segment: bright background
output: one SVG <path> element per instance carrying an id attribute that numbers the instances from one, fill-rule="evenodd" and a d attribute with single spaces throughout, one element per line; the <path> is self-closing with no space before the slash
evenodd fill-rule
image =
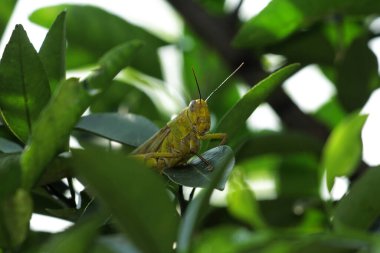
<path id="1" fill-rule="evenodd" d="M 50 0 L 49 5 L 64 3 L 89 4 L 98 6 L 135 24 L 143 27 L 159 36 L 164 35 L 168 38 L 178 38 L 182 32 L 182 22 L 171 7 L 164 0 L 141 0 L 137 1 L 129 0 L 80 0 L 74 1 Z M 301 70 L 284 84 L 283 88 L 303 111 L 310 113 L 315 111 L 336 93 L 334 86 L 322 74 L 316 65 L 309 65 Z M 375 90 L 361 113 L 370 114 L 362 131 L 363 149 L 363 159 L 369 166 L 380 165 L 380 109 L 380 90 Z M 15 25 L 22 24 L 27 32 L 30 39 L 35 48 L 39 49 L 46 34 L 47 30 L 29 22 L 28 17 L 36 9 L 47 6 L 47 1 L 39 0 L 19 0 L 14 13 L 10 21 L 0 44 L 0 55 L 2 53 Z M 160 51 L 160 55 L 164 73 L 165 82 L 174 88 L 178 88 L 182 82 L 180 75 L 182 63 L 180 55 L 175 48 L 170 46 Z M 279 119 L 268 105 L 264 104 L 257 109 L 247 122 L 248 126 L 258 129 L 267 129 L 280 130 L 280 125 Z M 45 217 L 41 215 L 34 214 L 31 221 L 31 226 L 33 230 L 57 232 L 66 228 L 70 223 L 60 219 Z M 245 0 L 239 14 L 241 19 L 246 20 L 260 12 L 271 0 Z M 333 199 L 340 199 L 347 190 L 347 180 L 343 178 L 336 181 L 332 194 Z M 380 39 L 374 39 L 368 44 L 380 61 Z M 225 9 L 232 9 L 239 0 L 226 0 Z M 375 30 L 380 30 L 380 20 L 375 20 L 370 27 Z M 279 56 L 268 56 L 268 60 L 277 61 Z M 82 75 L 76 72 L 67 75 Z"/>

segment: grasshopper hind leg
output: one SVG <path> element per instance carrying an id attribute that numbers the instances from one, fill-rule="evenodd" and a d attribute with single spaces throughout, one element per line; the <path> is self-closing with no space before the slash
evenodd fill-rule
<path id="1" fill-rule="evenodd" d="M 150 157 L 148 157 L 144 154 L 136 154 L 138 155 L 133 155 L 133 157 L 144 162 L 144 164 L 150 167 L 154 168 L 159 171 L 161 171 L 160 166 L 163 161 L 159 159 Z"/>

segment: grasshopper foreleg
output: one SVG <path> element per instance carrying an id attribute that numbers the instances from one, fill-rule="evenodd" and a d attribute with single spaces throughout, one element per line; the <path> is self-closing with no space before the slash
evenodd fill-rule
<path id="1" fill-rule="evenodd" d="M 208 133 L 206 134 L 198 137 L 202 140 L 208 140 L 217 139 L 221 139 L 221 141 L 219 145 L 222 145 L 226 143 L 227 139 L 227 134 L 225 133 Z"/>

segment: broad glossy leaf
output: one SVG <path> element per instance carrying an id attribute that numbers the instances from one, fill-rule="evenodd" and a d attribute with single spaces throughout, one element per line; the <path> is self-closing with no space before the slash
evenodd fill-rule
<path id="1" fill-rule="evenodd" d="M 92 150 L 80 151 L 78 150 L 73 152 L 75 172 L 87 183 L 93 193 L 100 199 L 107 209 L 111 211 L 113 217 L 131 241 L 143 252 L 170 252 L 176 235 L 178 219 L 174 205 L 170 199 L 160 175 L 124 154 L 109 153 L 103 150 Z"/>
<path id="2" fill-rule="evenodd" d="M 3 0 L 1 5 L 0 14 L 0 38 L 1 38 L 6 27 L 13 11 L 15 6 L 17 2 L 17 0 Z"/>
<path id="3" fill-rule="evenodd" d="M 100 136 L 125 144 L 133 146 L 139 146 L 152 136 L 153 134 L 159 130 L 153 123 L 144 117 L 137 115 L 131 114 L 127 114 L 123 115 L 116 113 L 98 113 L 96 114 L 92 114 L 82 117 L 76 126 L 76 128 L 82 130 L 93 133 Z"/>
<path id="4" fill-rule="evenodd" d="M 41 111 L 47 103 L 50 97 L 50 92 L 49 83 L 45 71 L 37 53 L 30 42 L 25 31 L 21 25 L 16 25 L 9 42 L 6 47 L 0 63 L 0 107 L 2 112 L 2 116 L 6 124 L 11 130 L 21 141 L 26 142 L 31 130 L 32 126 L 37 119 Z"/>
<path id="5" fill-rule="evenodd" d="M 52 99 L 40 117 L 33 129 L 33 133 L 28 143 L 28 146 L 22 155 L 21 161 L 23 172 L 23 186 L 30 189 L 38 180 L 46 166 L 60 150 L 67 140 L 71 131 L 82 115 L 94 99 L 95 95 L 100 93 L 111 81 L 118 72 L 128 64 L 141 44 L 137 42 L 131 42 L 119 46 L 107 53 L 100 61 L 100 68 L 98 69 L 81 83 L 76 79 L 70 79 L 63 81 Z"/>
<path id="6" fill-rule="evenodd" d="M 98 232 L 98 229 L 101 224 L 98 219 L 93 219 L 77 224 L 65 231 L 54 235 L 41 247 L 40 252 L 53 253 L 85 253 L 90 252 L 91 247 L 95 237 Z"/>
<path id="7" fill-rule="evenodd" d="M 265 221 L 263 219 L 260 212 L 259 207 L 254 194 L 245 181 L 243 175 L 239 170 L 235 170 L 232 174 L 230 178 L 228 183 L 227 204 L 228 209 L 231 214 L 237 218 L 257 229 L 264 228 L 266 227 Z"/>
<path id="8" fill-rule="evenodd" d="M 279 197 L 308 198 L 319 198 L 320 194 L 320 183 L 319 178 L 320 174 L 319 167 L 319 155 L 316 154 L 301 153 L 297 154 L 289 155 L 281 157 L 281 161 L 280 165 L 278 169 L 278 184 L 277 188 Z"/>
<path id="9" fill-rule="evenodd" d="M 377 1 L 333 0 L 311 0 L 307 1 L 299 0 L 272 0 L 266 7 L 266 8 L 257 15 L 249 20 L 242 26 L 234 40 L 234 45 L 242 47 L 262 47 L 276 43 L 282 40 L 298 30 L 304 29 L 314 23 L 331 15 L 331 13 L 354 14 L 371 14 L 380 12 L 380 5 Z"/>
<path id="10" fill-rule="evenodd" d="M 70 162 L 71 156 L 70 158 L 70 153 L 66 152 L 63 152 L 63 153 L 56 157 L 50 162 L 48 166 L 50 168 L 46 169 L 38 182 L 38 185 L 42 186 L 44 185 L 51 184 L 60 180 L 67 177 L 71 177 L 71 171 Z"/>
<path id="11" fill-rule="evenodd" d="M 6 125 L 0 125 L 0 137 L 5 139 L 16 143 L 20 145 L 21 146 L 23 146 L 23 144 L 20 140 L 16 138 Z"/>
<path id="12" fill-rule="evenodd" d="M 332 98 L 317 110 L 314 114 L 315 118 L 316 118 L 321 121 L 330 128 L 332 129 L 338 125 L 346 116 L 346 114 L 343 109 L 339 102 L 338 102 L 336 97 L 332 97 Z"/>
<path id="13" fill-rule="evenodd" d="M 308 234 L 292 230 L 278 231 L 280 232 L 270 231 L 252 232 L 242 228 L 229 226 L 223 226 L 210 229 L 200 234 L 197 238 L 194 252 L 198 253 L 215 252 L 247 252 L 280 253 L 319 253 L 323 252 L 330 253 L 340 253 L 357 252 L 361 249 L 369 249 L 371 245 L 371 237 L 363 233 L 349 234 L 336 234 L 329 232 L 324 233 Z"/>
<path id="14" fill-rule="evenodd" d="M 144 92 L 148 96 L 154 104 L 156 108 L 160 111 L 162 115 L 166 115 L 169 119 L 173 114 L 179 113 L 186 105 L 180 95 L 174 96 L 172 92 L 171 93 L 163 81 L 153 77 L 149 76 L 131 68 L 127 68 L 122 71 L 120 75 L 117 76 L 117 80 L 119 80 L 131 85 Z M 162 101 L 167 101 L 167 103 L 163 103 Z"/>
<path id="15" fill-rule="evenodd" d="M 312 253 L 337 253 L 360 252 L 361 249 L 370 247 L 368 241 L 359 237 L 351 236 L 352 237 L 336 235 L 332 233 L 326 233 L 322 234 L 297 234 L 293 236 L 289 237 L 285 236 L 275 239 L 264 245 L 264 252 L 277 253 L 305 253 L 303 252 Z M 250 250 L 257 249 L 261 249 L 256 247 Z"/>
<path id="16" fill-rule="evenodd" d="M 130 64 L 136 56 L 136 53 L 142 48 L 143 44 L 141 41 L 133 40 L 125 43 L 120 44 L 108 51 L 102 56 L 98 62 L 99 67 L 90 74 L 84 81 L 84 83 L 89 85 L 89 88 L 93 89 L 92 93 L 93 92 L 97 94 L 101 91 L 107 89 L 113 78 L 124 68 L 130 65 Z"/>
<path id="17" fill-rule="evenodd" d="M 267 154 L 275 154 L 284 155 L 298 153 L 313 153 L 318 154 L 321 152 L 323 145 L 319 140 L 309 135 L 297 132 L 264 132 L 262 133 L 258 133 L 248 137 L 249 139 L 242 145 L 237 154 L 237 159 L 241 160 L 244 159 L 250 158 L 253 156 L 257 156 Z"/>
<path id="18" fill-rule="evenodd" d="M 327 141 L 323 151 L 322 164 L 323 167 L 326 171 L 328 189 L 331 190 L 336 176 L 349 176 L 352 174 L 360 160 L 362 152 L 361 131 L 364 124 L 367 118 L 367 115 L 361 115 L 353 114 L 349 116 L 333 130 Z"/>
<path id="19" fill-rule="evenodd" d="M 242 227 L 224 226 L 209 229 L 198 235 L 194 243 L 194 250 L 191 252 L 197 253 L 201 253 L 218 252 L 222 253 L 233 252 L 250 252 L 246 250 L 253 245 L 261 246 L 269 243 L 270 239 L 270 235 L 262 233 L 253 233 L 247 229 Z"/>
<path id="20" fill-rule="evenodd" d="M 368 33 L 367 29 L 363 29 L 363 24 L 359 22 L 357 17 L 353 16 L 347 16 L 340 21 L 339 28 L 335 22 L 322 22 L 325 36 L 330 41 L 331 45 L 335 48 L 336 52 L 334 55 L 339 58 L 339 57 L 343 56 L 338 54 L 344 54 L 343 50 L 349 48 L 353 41 L 360 37 L 363 37 L 363 35 Z M 345 36 L 341 36 L 343 32 Z"/>
<path id="21" fill-rule="evenodd" d="M 42 188 L 36 188 L 31 192 L 31 196 L 33 201 L 33 212 L 39 214 L 51 216 L 51 212 L 50 214 L 48 210 L 53 210 L 51 209 L 57 210 L 65 208 L 65 205 L 56 198 L 51 195 L 48 193 Z"/>
<path id="22" fill-rule="evenodd" d="M 223 117 L 219 123 L 215 131 L 227 133 L 229 139 L 233 139 L 238 133 L 240 129 L 244 127 L 247 119 L 260 104 L 264 102 L 267 97 L 285 80 L 299 69 L 299 64 L 292 64 L 281 69 L 272 74 L 257 84 L 252 88 L 230 109 Z"/>
<path id="23" fill-rule="evenodd" d="M 367 231 L 378 218 L 380 214 L 380 203 L 377 198 L 380 194 L 380 167 L 375 167 L 373 168 L 369 168 L 364 175 L 355 182 L 346 196 L 345 195 L 341 201 L 339 201 L 333 213 L 333 224 L 336 229 L 341 231 L 347 229 L 358 229 Z"/>
<path id="24" fill-rule="evenodd" d="M 301 202 L 299 197 L 280 197 L 282 198 L 277 198 L 264 200 L 260 201 L 260 209 L 263 216 L 265 220 L 270 227 L 283 228 L 295 227 L 302 222 L 302 216 L 298 215 L 294 213 L 294 207 Z"/>
<path id="25" fill-rule="evenodd" d="M 278 171 L 280 167 L 283 158 L 279 155 L 275 155 L 269 154 L 267 155 L 262 155 L 241 161 L 237 165 L 238 169 L 242 171 L 247 181 L 254 183 L 257 183 L 261 181 L 273 182 L 273 190 L 277 189 L 276 182 L 278 175 Z M 262 198 L 261 196 L 257 196 L 255 197 Z"/>
<path id="26" fill-rule="evenodd" d="M 67 62 L 67 67 L 70 69 L 96 63 L 98 58 L 106 52 L 117 45 L 134 39 L 138 39 L 146 43 L 145 47 L 137 53 L 137 56 L 131 65 L 146 73 L 157 77 L 161 77 L 160 63 L 158 57 L 157 49 L 166 43 L 145 30 L 103 10 L 93 6 L 85 5 L 59 5 L 57 6 L 43 8 L 36 11 L 31 15 L 30 19 L 36 23 L 48 27 L 59 13 L 64 10 L 67 10 L 67 37 L 68 41 Z"/>
<path id="27" fill-rule="evenodd" d="M 337 90 L 337 97 L 344 108 L 349 112 L 359 109 L 364 105 L 372 91 L 379 86 L 378 67 L 376 56 L 368 47 L 368 38 L 364 37 L 355 40 L 346 51 L 342 59 L 337 63 L 337 74 L 335 83 Z"/>
<path id="28" fill-rule="evenodd" d="M 30 196 L 28 192 L 20 188 L 11 195 L 7 197 L 4 201 L 0 202 L 0 205 L 2 217 L 0 217 L 0 223 L 1 229 L 6 229 L 7 237 L 9 245 L 13 248 L 18 247 L 25 239 L 29 230 L 29 221 L 31 217 L 33 210 L 33 204 Z"/>
<path id="29" fill-rule="evenodd" d="M 315 25 L 308 30 L 297 33 L 291 36 L 285 40 L 276 44 L 272 46 L 268 47 L 267 52 L 282 55 L 286 57 L 287 61 L 292 62 L 298 62 L 303 65 L 314 64 L 324 64 L 333 65 L 335 58 L 335 49 L 333 44 L 329 40 L 325 34 L 323 25 Z"/>
<path id="30" fill-rule="evenodd" d="M 21 179 L 21 171 L 19 163 L 20 155 L 18 154 L 1 154 L 0 157 L 0 186 L 1 184 L 0 191 L 0 202 L 10 195 L 15 192 L 20 185 Z"/>
<path id="31" fill-rule="evenodd" d="M 26 253 L 40 253 L 41 251 L 40 252 L 41 245 L 42 245 L 50 238 L 51 234 L 47 232 L 33 231 L 29 231 L 29 232 L 28 236 L 26 240 L 21 246 L 18 250 L 21 252 Z"/>
<path id="32" fill-rule="evenodd" d="M 170 117 L 162 119 L 163 115 L 160 114 L 153 102 L 146 94 L 139 89 L 131 85 L 126 84 L 126 83 L 114 80 L 111 86 L 94 101 L 91 106 L 90 109 L 92 113 L 113 112 L 128 112 L 144 116 L 152 121 L 163 120 L 166 122 Z"/>
<path id="33" fill-rule="evenodd" d="M 242 162 L 238 163 L 237 167 L 244 172 L 245 178 L 252 186 L 265 184 L 265 187 L 256 189 L 255 194 L 258 199 L 270 199 L 275 197 L 282 198 L 314 198 L 319 196 L 319 155 L 306 152 L 305 153 L 297 152 L 298 153 L 286 154 L 267 154 L 254 157 L 247 159 Z"/>
<path id="34" fill-rule="evenodd" d="M 183 49 L 183 62 L 182 73 L 184 81 L 184 90 L 186 97 L 186 103 L 199 97 L 197 87 L 192 69 L 194 69 L 196 75 L 199 83 L 201 93 L 201 97 L 206 98 L 211 94 L 226 77 L 230 75 L 233 69 L 229 68 L 219 54 L 209 45 L 205 44 L 203 40 L 187 27 L 185 27 L 184 37 L 180 42 Z M 220 119 L 226 111 L 236 103 L 240 96 L 235 79 L 239 75 L 235 75 L 224 85 L 207 101 L 210 112 L 218 119 Z M 233 68 L 237 67 L 237 65 L 232 67 Z"/>
<path id="35" fill-rule="evenodd" d="M 66 43 L 67 45 L 66 36 L 66 12 L 62 12 L 55 20 L 48 32 L 39 51 L 39 55 L 42 62 L 46 71 L 47 75 L 49 79 L 51 91 L 54 92 L 58 84 L 61 80 L 65 79 L 66 63 Z"/>
<path id="36" fill-rule="evenodd" d="M 68 139 L 71 131 L 91 101 L 91 97 L 77 79 L 68 79 L 62 83 L 60 88 L 46 108 L 41 114 L 41 116 L 34 126 L 32 135 L 29 140 L 27 147 L 24 151 L 21 158 L 21 163 L 23 170 L 23 185 L 26 187 L 32 187 L 38 180 L 46 166 L 61 149 Z"/>
<path id="37" fill-rule="evenodd" d="M 106 236 L 102 236 L 97 240 L 97 244 L 95 250 L 92 252 L 97 253 L 141 253 L 141 251 L 137 249 L 134 245 L 123 236 L 121 235 L 110 235 Z"/>
<path id="38" fill-rule="evenodd" d="M 7 153 L 15 153 L 22 152 L 23 149 L 19 144 L 1 137 L 0 138 L 0 152 Z"/>
<path id="39" fill-rule="evenodd" d="M 332 6 L 331 1 L 320 1 L 314 0 L 310 1 L 294 0 L 272 0 L 263 11 L 262 11 L 256 16 L 247 21 L 242 27 L 235 38 L 234 43 L 239 46 L 246 47 L 260 47 L 280 41 L 302 27 L 302 26 L 313 22 L 319 18 L 325 13 L 331 10 Z"/>
<path id="40" fill-rule="evenodd" d="M 111 86 L 100 95 L 98 97 L 91 105 L 90 110 L 93 113 L 114 112 L 118 112 L 120 107 L 121 107 L 121 104 L 124 100 L 130 91 L 131 87 L 122 82 L 113 80 Z"/>
<path id="41" fill-rule="evenodd" d="M 225 1 L 223 0 L 199 0 L 201 1 L 197 1 L 200 5 L 210 13 L 213 15 L 221 15 L 225 14 L 226 9 L 225 6 Z"/>
<path id="42" fill-rule="evenodd" d="M 190 251 L 192 238 L 196 228 L 199 226 L 205 216 L 207 210 L 209 206 L 209 200 L 212 193 L 214 189 L 223 178 L 226 173 L 225 173 L 229 168 L 230 160 L 233 159 L 232 153 L 227 160 L 226 158 L 222 167 L 221 165 L 221 169 L 217 170 L 211 178 L 211 180 L 206 188 L 197 195 L 190 203 L 188 207 L 180 225 L 177 240 L 177 250 L 179 253 L 188 252 Z"/>
<path id="43" fill-rule="evenodd" d="M 166 175 L 174 182 L 178 184 L 190 187 L 201 187 L 203 188 L 208 187 L 211 181 L 215 174 L 218 174 L 220 170 L 223 170 L 224 172 L 222 177 L 215 187 L 216 189 L 223 190 L 225 186 L 227 179 L 233 168 L 234 164 L 233 152 L 231 148 L 227 146 L 219 146 L 204 152 L 206 153 L 201 154 L 203 158 L 205 158 L 212 165 L 213 169 L 211 170 L 203 161 L 196 157 L 185 165 L 166 169 L 162 172 Z"/>

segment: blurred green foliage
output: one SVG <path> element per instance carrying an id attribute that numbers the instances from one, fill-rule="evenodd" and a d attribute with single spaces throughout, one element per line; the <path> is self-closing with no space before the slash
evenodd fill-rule
<path id="1" fill-rule="evenodd" d="M 380 167 L 368 168 L 362 160 L 361 132 L 368 116 L 358 113 L 379 84 L 378 64 L 375 56 L 368 46 L 369 41 L 379 36 L 368 27 L 380 13 L 380 3 L 375 0 L 273 0 L 259 14 L 244 22 L 238 19 L 239 4 L 234 11 L 227 11 L 223 0 L 168 1 L 184 19 L 184 29 L 177 41 L 167 41 L 138 26 L 95 6 L 69 4 L 42 8 L 34 12 L 29 19 L 49 30 L 38 53 L 33 46 L 21 24 L 15 27 L 0 60 L 0 107 L 1 111 L 0 148 L 0 252 L 105 252 L 110 253 L 133 252 L 195 252 L 300 252 L 362 253 L 379 252 L 380 206 L 377 198 L 380 191 Z M 129 152 L 148 139 L 173 116 L 183 102 L 199 97 L 191 69 L 195 68 L 204 98 L 212 92 L 243 59 L 246 65 L 222 87 L 208 102 L 212 118 L 212 131 L 228 133 L 228 145 L 217 146 L 212 142 L 203 142 L 202 155 L 213 167 L 213 171 L 199 158 L 192 158 L 187 164 L 166 169 L 160 174 L 128 156 Z M 309 64 L 316 64 L 335 87 L 337 93 L 316 111 L 308 115 L 312 120 L 307 124 L 300 118 L 292 118 L 294 124 L 285 124 L 277 131 L 251 129 L 245 122 L 258 106 L 276 96 L 285 80 Z M 183 98 L 174 96 L 163 79 L 158 50 L 165 45 L 176 46 L 183 60 Z M 28 227 L 33 212 L 72 221 L 73 226 L 62 233 L 36 232 Z M 0 7 L 0 36 L 7 25 L 16 1 L 5 0 Z M 330 195 L 337 177 L 349 178 L 348 191 L 342 199 L 333 199 Z M 84 79 L 66 78 L 66 71 L 80 68 L 88 74 Z M 280 54 L 284 59 L 275 66 L 268 66 L 266 54 Z M 277 109 L 281 122 L 288 122 L 293 115 Z M 68 144 L 70 137 L 74 137 L 83 148 Z M 73 184 L 78 180 L 85 188 L 79 191 Z M 212 30 L 212 23 L 226 30 Z M 218 40 L 210 40 L 209 34 L 215 35 Z M 314 129 L 324 126 L 322 134 Z M 219 201 L 216 193 L 223 193 Z M 270 73 L 264 70 L 276 68 Z"/>

